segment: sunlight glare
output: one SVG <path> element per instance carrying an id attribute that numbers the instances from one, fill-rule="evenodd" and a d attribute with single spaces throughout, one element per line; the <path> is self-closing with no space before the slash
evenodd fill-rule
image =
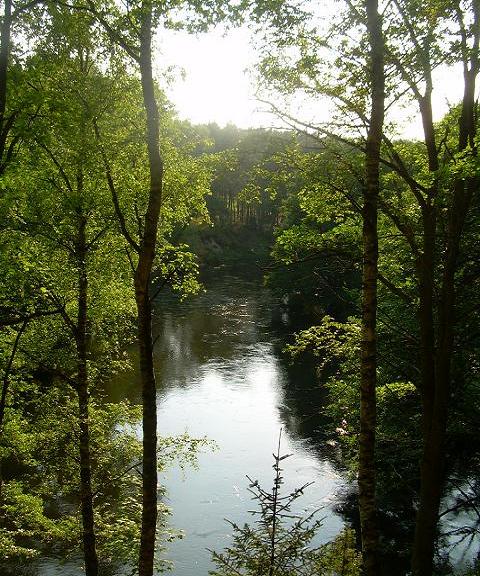
<path id="1" fill-rule="evenodd" d="M 258 103 L 255 98 L 255 90 L 254 83 L 246 69 L 254 62 L 255 56 L 251 44 L 249 31 L 244 28 L 229 31 L 227 35 L 219 28 L 211 32 L 194 36 L 183 32 L 163 31 L 158 43 L 159 49 L 156 61 L 158 69 L 176 67 L 176 74 L 167 89 L 167 94 L 175 105 L 181 119 L 188 119 L 194 123 L 204 123 L 215 122 L 221 126 L 231 123 L 243 128 L 268 123 L 264 114 L 262 118 L 257 117 Z"/>

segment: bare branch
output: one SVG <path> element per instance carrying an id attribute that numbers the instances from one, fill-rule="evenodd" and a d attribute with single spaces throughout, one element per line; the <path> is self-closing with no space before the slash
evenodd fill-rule
<path id="1" fill-rule="evenodd" d="M 413 304 L 413 298 L 405 292 L 400 288 L 391 282 L 389 279 L 379 272 L 378 274 L 378 278 L 385 287 L 391 292 L 396 295 L 409 305 Z"/>
<path id="2" fill-rule="evenodd" d="M 0 436 L 3 431 L 3 422 L 6 404 L 6 401 L 9 384 L 10 375 L 13 363 L 18 347 L 20 339 L 26 328 L 29 321 L 24 320 L 21 326 L 16 335 L 12 349 L 4 372 L 2 390 L 0 400 Z"/>
<path id="3" fill-rule="evenodd" d="M 73 188 L 67 175 L 61 164 L 57 159 L 52 151 L 43 143 L 37 140 L 37 144 L 45 151 L 52 161 L 57 168 L 69 191 L 73 193 Z"/>

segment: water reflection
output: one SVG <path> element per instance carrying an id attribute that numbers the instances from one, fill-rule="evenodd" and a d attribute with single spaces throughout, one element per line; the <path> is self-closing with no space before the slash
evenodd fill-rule
<path id="1" fill-rule="evenodd" d="M 217 450 L 200 453 L 197 468 L 183 471 L 179 468 L 170 469 L 161 480 L 167 486 L 167 502 L 173 510 L 172 525 L 184 531 L 184 538 L 170 545 L 168 555 L 175 563 L 172 576 L 207 576 L 210 566 L 210 555 L 206 548 L 221 550 L 231 542 L 231 530 L 225 518 L 239 524 L 252 521 L 250 495 L 247 490 L 246 473 L 267 488 L 271 487 L 273 478 L 271 454 L 276 445 L 280 429 L 284 428 L 282 451 L 293 455 L 284 461 L 285 492 L 309 482 L 315 482 L 296 503 L 294 511 L 308 513 L 320 508 L 320 516 L 325 518 L 319 541 L 328 541 L 342 529 L 343 521 L 333 510 L 336 494 L 346 485 L 335 463 L 335 450 L 325 442 L 320 414 L 322 395 L 315 380 L 312 368 L 306 365 L 290 367 L 281 353 L 286 334 L 281 334 L 282 323 L 272 324 L 272 316 L 281 317 L 280 305 L 261 284 L 226 276 L 206 283 L 208 292 L 183 303 L 171 295 L 162 295 L 157 304 L 154 328 L 156 337 L 155 360 L 158 382 L 158 421 L 160 434 L 167 435 L 187 433 L 197 437 L 207 437 L 216 442 Z M 105 391 L 108 401 L 126 398 L 140 403 L 138 372 L 134 369 L 117 377 Z M 79 564 L 59 567 L 48 561 L 40 570 L 42 576 L 57 574 L 82 574 Z M 132 347 L 132 366 L 137 366 L 137 351 Z"/>
<path id="2" fill-rule="evenodd" d="M 285 490 L 289 491 L 307 482 L 316 482 L 297 503 L 306 513 L 321 507 L 325 521 L 320 540 L 327 541 L 341 529 L 343 521 L 331 511 L 335 494 L 343 484 L 342 477 L 326 457 L 320 457 L 315 432 L 319 425 L 318 396 L 311 369 L 292 370 L 279 353 L 283 340 L 281 334 L 272 329 L 271 316 L 277 304 L 265 289 L 228 276 L 208 286 L 208 292 L 185 307 L 171 300 L 159 305 L 157 329 L 160 335 L 156 349 L 156 364 L 161 384 L 158 399 L 160 432 L 164 434 L 189 432 L 193 436 L 206 436 L 216 442 L 218 449 L 214 452 L 200 454 L 198 469 L 183 474 L 179 469 L 171 470 L 163 480 L 168 489 L 169 503 L 174 511 L 173 524 L 185 531 L 185 537 L 171 546 L 169 555 L 175 562 L 174 576 L 206 575 L 210 566 L 208 548 L 221 549 L 230 542 L 230 530 L 225 518 L 241 524 L 252 519 L 249 511 L 252 507 L 245 474 L 255 478 L 268 488 L 272 483 L 271 455 L 281 427 L 285 428 L 282 452 L 294 454 L 284 462 Z"/>

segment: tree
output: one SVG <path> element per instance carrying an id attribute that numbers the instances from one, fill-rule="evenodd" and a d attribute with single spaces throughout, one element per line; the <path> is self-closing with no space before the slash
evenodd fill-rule
<path id="1" fill-rule="evenodd" d="M 415 280 L 416 293 L 396 274 L 378 276 L 381 282 L 401 304 L 417 308 L 419 345 L 415 350 L 421 375 L 412 377 L 422 396 L 424 454 L 421 467 L 421 486 L 412 566 L 418 574 L 431 574 L 440 501 L 445 479 L 445 438 L 452 392 L 451 366 L 455 356 L 456 297 L 460 284 L 462 244 L 470 219 L 471 207 L 476 205 L 475 162 L 475 125 L 472 96 L 478 71 L 478 7 L 475 2 L 449 5 L 433 2 L 421 9 L 414 2 L 398 2 L 389 4 L 383 15 L 385 22 L 385 62 L 388 70 L 386 88 L 387 129 L 383 132 L 381 156 L 383 191 L 378 200 L 382 218 L 390 221 L 409 255 L 405 260 L 406 271 Z M 295 40 L 290 31 L 281 41 L 290 48 L 282 63 L 270 50 L 264 58 L 261 69 L 270 84 L 288 94 L 300 90 L 310 96 L 322 94 L 336 101 L 337 115 L 330 125 L 304 121 L 273 107 L 288 122 L 321 142 L 327 136 L 360 151 L 365 151 L 366 143 L 364 135 L 369 119 L 365 111 L 368 93 L 365 89 L 367 72 L 364 62 L 365 44 L 357 28 L 366 24 L 366 18 L 355 4 L 349 3 L 350 16 L 330 32 L 328 46 L 315 29 L 302 30 Z M 457 113 L 453 107 L 451 121 L 435 127 L 432 106 L 433 72 L 438 66 L 458 62 L 464 69 L 464 96 Z M 423 143 L 407 143 L 389 137 L 389 130 L 395 132 L 396 122 L 393 115 L 398 101 L 415 103 L 424 129 Z M 380 257 L 384 269 L 394 270 L 382 253 Z M 437 282 L 442 286 L 437 294 L 434 286 Z"/>
<path id="2" fill-rule="evenodd" d="M 141 541 L 138 564 L 140 576 L 147 576 L 153 573 L 157 519 L 157 432 L 156 385 L 153 361 L 152 306 L 150 290 L 157 243 L 158 224 L 162 203 L 164 164 L 160 149 L 160 125 L 159 112 L 155 92 L 152 63 L 152 44 L 153 30 L 159 14 L 153 2 L 146 0 L 127 7 L 127 13 L 122 15 L 112 3 L 106 9 L 101 5 L 97 5 L 92 1 L 81 7 L 94 15 L 115 43 L 137 64 L 140 74 L 145 114 L 145 142 L 148 155 L 148 164 L 150 177 L 148 199 L 145 214 L 141 217 L 142 223 L 140 236 L 138 242 L 134 240 L 125 225 L 125 219 L 120 210 L 108 164 L 105 161 L 105 169 L 112 192 L 115 209 L 121 230 L 130 248 L 138 257 L 134 267 L 134 286 L 137 309 L 139 357 L 142 388 L 143 470 L 142 474 L 143 490 L 142 522 Z"/>
<path id="3" fill-rule="evenodd" d="M 422 49 L 414 42 L 416 58 L 422 59 L 426 90 L 423 96 L 416 83 L 410 80 L 409 85 L 418 103 L 424 128 L 424 138 L 431 184 L 423 195 L 418 198 L 422 212 L 423 238 L 422 253 L 418 253 L 418 274 L 420 290 L 420 312 L 422 359 L 423 453 L 421 467 L 421 485 L 412 561 L 413 573 L 423 575 L 431 575 L 437 526 L 445 472 L 445 444 L 451 388 L 451 366 L 454 347 L 458 260 L 465 223 L 477 188 L 476 177 L 467 171 L 460 171 L 446 181 L 440 175 L 442 169 L 450 171 L 450 162 L 444 162 L 440 155 L 439 137 L 433 124 L 431 95 L 432 89 L 431 72 L 434 62 L 429 54 L 433 47 L 428 41 Z M 466 9 L 457 4 L 449 15 L 457 27 L 461 49 L 459 57 L 464 73 L 464 93 L 460 109 L 456 153 L 475 163 L 476 153 L 474 107 L 474 91 L 479 69 L 480 9 L 478 2 L 472 2 Z M 417 22 L 405 9 L 401 13 L 406 28 L 418 27 Z M 437 257 L 440 280 L 439 300 L 435 302 L 434 283 Z M 395 57 L 398 72 L 406 72 Z M 441 245 L 441 253 L 437 252 L 436 244 Z M 438 229 L 445 225 L 445 235 Z M 445 185 L 447 192 L 445 197 L 442 189 Z M 436 24 L 443 22 L 440 16 Z M 472 20 L 466 26 L 466 19 Z"/>
<path id="4" fill-rule="evenodd" d="M 188 1 L 169 7 L 151 0 L 137 0 L 122 7 L 113 2 L 98 2 L 88 0 L 74 7 L 78 10 L 86 11 L 95 16 L 114 44 L 122 50 L 137 65 L 140 76 L 145 114 L 145 139 L 150 177 L 148 199 L 144 215 L 139 217 L 142 223 L 138 242 L 134 239 L 125 224 L 125 219 L 119 208 L 109 167 L 105 161 L 105 169 L 110 185 L 119 225 L 132 253 L 137 254 L 134 265 L 134 285 L 137 308 L 143 412 L 143 493 L 142 536 L 139 557 L 139 576 L 148 576 L 152 575 L 155 544 L 157 493 L 156 450 L 157 442 L 156 386 L 153 362 L 152 315 L 152 304 L 150 290 L 158 237 L 158 225 L 164 198 L 164 159 L 160 145 L 160 122 L 159 109 L 156 97 L 152 63 L 152 42 L 155 30 L 162 20 L 165 26 L 183 27 L 191 31 L 205 30 L 212 24 L 228 17 L 239 20 L 240 7 L 232 4 L 213 3 L 205 8 Z M 257 18 L 270 11 L 274 13 L 278 22 L 280 13 L 277 6 L 273 8 L 267 3 L 260 3 L 254 7 L 253 12 Z"/>
<path id="5" fill-rule="evenodd" d="M 23 90 L 18 90 L 18 86 L 14 88 L 14 84 L 22 84 L 23 69 L 21 65 L 12 62 L 13 45 L 12 40 L 12 29 L 24 20 L 28 11 L 34 9 L 38 1 L 22 3 L 5 0 L 4 4 L 3 15 L 0 26 L 0 176 L 4 173 L 8 165 L 12 160 L 18 148 L 25 126 L 22 131 L 21 125 L 27 123 L 29 114 L 27 103 L 31 104 L 31 99 L 26 84 L 22 85 Z M 22 26 L 24 33 L 26 26 Z"/>
<path id="6" fill-rule="evenodd" d="M 362 550 L 366 575 L 372 576 L 378 573 L 377 560 L 379 543 L 376 516 L 375 478 L 376 474 L 375 451 L 377 364 L 377 330 L 376 326 L 377 302 L 378 246 L 377 218 L 379 187 L 380 152 L 382 137 L 384 113 L 384 53 L 382 25 L 377 2 L 367 0 L 365 4 L 370 48 L 370 71 L 371 111 L 367 137 L 365 157 L 366 173 L 363 198 L 363 235 L 362 339 L 361 354 L 359 465 L 358 477 L 360 518 L 362 530 Z"/>
<path id="7" fill-rule="evenodd" d="M 458 261 L 464 229 L 476 190 L 475 177 L 468 169 L 458 171 L 461 156 L 474 165 L 476 155 L 472 92 L 478 73 L 478 7 L 476 2 L 447 6 L 440 3 L 432 3 L 421 9 L 415 3 L 398 1 L 388 5 L 384 13 L 385 29 L 390 29 L 385 39 L 385 61 L 388 68 L 385 109 L 394 110 L 398 102 L 415 102 L 424 130 L 423 143 L 414 150 L 400 141 L 389 138 L 387 129 L 383 135 L 381 160 L 385 173 L 385 181 L 397 179 L 397 195 L 381 194 L 378 207 L 397 229 L 410 253 L 417 290 L 414 297 L 386 277 L 381 281 L 396 297 L 412 304 L 418 299 L 419 350 L 418 359 L 421 377 L 415 379 L 422 396 L 424 454 L 421 466 L 421 487 L 412 565 L 415 574 L 431 574 L 440 502 L 444 483 L 445 462 L 444 451 L 451 391 L 451 365 L 455 342 L 455 301 L 458 288 Z M 360 150 L 365 151 L 364 131 L 370 120 L 365 112 L 366 90 L 363 41 L 357 42 L 357 26 L 365 23 L 365 18 L 354 4 L 350 3 L 350 15 L 328 36 L 329 43 L 322 42 L 315 30 L 302 30 L 298 41 L 283 40 L 288 46 L 295 45 L 297 50 L 291 50 L 286 65 L 270 54 L 263 61 L 262 70 L 272 84 L 289 93 L 299 89 L 310 95 L 323 94 L 335 100 L 339 114 L 331 126 L 302 121 L 286 114 L 287 121 L 319 139 L 327 135 Z M 434 124 L 432 102 L 433 72 L 438 66 L 458 62 L 464 69 L 464 94 L 458 115 L 459 128 L 438 129 Z M 324 65 L 336 65 L 336 75 L 325 71 Z M 435 290 L 436 281 L 441 285 L 438 295 Z M 457 144 L 448 144 L 453 134 Z M 387 120 L 395 128 L 394 117 Z"/>
<path id="8" fill-rule="evenodd" d="M 233 544 L 222 553 L 212 552 L 212 559 L 217 568 L 209 573 L 214 576 L 305 576 L 318 573 L 332 575 L 353 576 L 360 573 L 361 557 L 354 549 L 354 537 L 352 531 L 346 530 L 331 543 L 318 547 L 312 546 L 312 541 L 317 535 L 321 527 L 321 522 L 313 519 L 317 511 L 305 517 L 299 516 L 292 511 L 292 506 L 310 484 L 306 484 L 285 495 L 280 491 L 283 483 L 281 462 L 291 455 L 280 455 L 281 433 L 273 464 L 274 474 L 273 488 L 268 492 L 260 486 L 257 480 L 249 479 L 249 491 L 259 507 L 251 513 L 258 517 L 255 527 L 245 524 L 242 528 L 232 522 L 233 534 Z"/>
<path id="9" fill-rule="evenodd" d="M 43 289 L 54 303 L 58 303 L 67 332 L 75 343 L 74 364 L 71 375 L 67 372 L 67 383 L 73 386 L 77 394 L 78 408 L 80 479 L 80 497 L 83 527 L 82 533 L 86 575 L 93 576 L 98 575 L 98 561 L 96 549 L 90 444 L 89 401 L 91 382 L 89 367 L 94 327 L 106 318 L 92 318 L 91 305 L 98 301 L 98 286 L 109 283 L 110 278 L 96 279 L 97 294 L 91 294 L 92 274 L 98 274 L 98 251 L 101 244 L 108 242 L 112 247 L 116 239 L 111 235 L 112 221 L 110 207 L 101 191 L 102 173 L 95 169 L 94 150 L 92 146 L 95 140 L 91 118 L 97 115 L 102 81 L 97 67 L 93 45 L 94 35 L 89 18 L 84 16 L 74 18 L 66 11 L 52 13 L 51 37 L 62 38 L 63 48 L 44 58 L 43 73 L 45 78 L 56 77 L 55 81 L 44 80 L 43 94 L 48 103 L 43 112 L 49 123 L 40 123 L 30 144 L 31 152 L 35 157 L 30 159 L 30 181 L 34 187 L 20 217 L 26 232 L 46 240 L 44 246 L 53 266 L 44 261 L 44 269 L 47 275 Z M 63 26 L 71 29 L 70 37 L 65 37 Z M 64 271 L 70 267 L 74 277 Z"/>

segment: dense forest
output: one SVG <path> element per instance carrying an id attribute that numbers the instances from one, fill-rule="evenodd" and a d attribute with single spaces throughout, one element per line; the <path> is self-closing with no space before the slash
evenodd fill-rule
<path id="1" fill-rule="evenodd" d="M 477 157 L 478 93 L 476 82 L 480 67 L 480 2 L 476 0 L 349 0 L 322 4 L 296 1 L 162 2 L 155 0 L 2 0 L 0 26 L 0 574 L 36 574 L 39 558 L 75 559 L 78 574 L 157 574 L 169 568 L 165 551 L 175 537 L 160 476 L 172 463 L 193 464 L 212 439 L 190 435 L 164 436 L 158 430 L 157 310 L 176 293 L 178 310 L 204 292 L 203 277 L 231 273 L 255 279 L 276 298 L 276 313 L 285 315 L 286 344 L 279 353 L 294 365 L 313 365 L 313 385 L 323 400 L 311 412 L 323 424 L 316 446 L 331 445 L 350 488 L 342 505 L 344 528 L 328 543 L 315 540 L 323 525 L 313 513 L 302 517 L 291 511 L 307 486 L 282 494 L 284 453 L 280 439 L 274 450 L 273 491 L 248 478 L 257 516 L 248 525 L 231 524 L 231 539 L 210 553 L 215 576 L 280 576 L 414 574 L 478 574 L 480 554 L 480 442 L 480 164 Z M 194 124 L 180 118 L 165 94 L 169 75 L 155 74 L 156 40 L 166 29 L 201 35 L 217 25 L 250 27 L 257 49 L 256 74 L 262 101 L 283 127 L 275 129 Z M 106 386 L 133 367 L 138 375 L 138 400 L 106 397 Z M 462 96 L 438 120 L 434 97 L 446 82 L 460 82 Z M 449 549 L 473 550 L 468 566 L 453 561 Z M 422 127 L 414 139 L 403 136 L 406 121 Z M 458 520 L 453 529 L 444 523 L 452 516 Z"/>

